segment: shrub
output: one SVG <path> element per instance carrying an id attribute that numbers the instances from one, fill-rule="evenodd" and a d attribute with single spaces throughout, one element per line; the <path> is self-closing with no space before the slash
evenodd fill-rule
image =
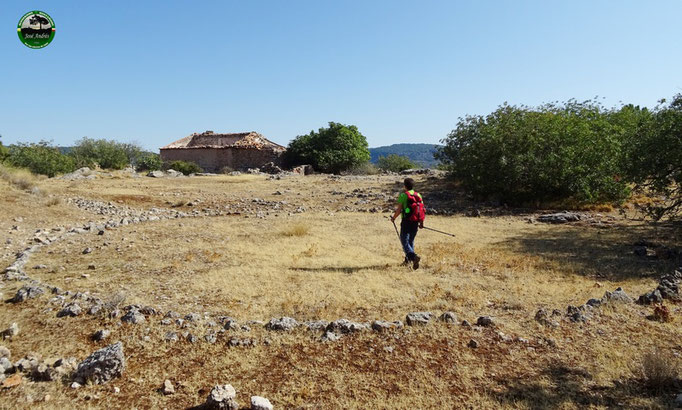
<path id="1" fill-rule="evenodd" d="M 591 101 L 581 103 L 572 100 L 562 104 L 548 104 L 537 108 L 503 105 L 487 116 L 468 116 L 460 120 L 457 126 L 443 141 L 445 145 L 435 155 L 463 186 L 479 197 L 493 197 L 512 203 L 535 202 L 570 198 L 583 203 L 616 202 L 624 200 L 630 193 L 622 175 L 623 142 L 627 130 L 610 111 Z"/>
<path id="2" fill-rule="evenodd" d="M 225 166 L 221 168 L 219 172 L 221 174 L 229 174 L 235 171 L 232 167 L 226 166 Z"/>
<path id="3" fill-rule="evenodd" d="M 420 165 L 412 161 L 406 156 L 400 156 L 395 154 L 391 154 L 387 156 L 379 156 L 377 163 L 378 168 L 387 171 L 396 172 L 400 172 L 407 169 L 415 168 L 419 168 Z"/>
<path id="4" fill-rule="evenodd" d="M 306 135 L 298 136 L 290 142 L 284 156 L 285 163 L 289 166 L 308 164 L 312 165 L 315 169 L 324 172 L 337 173 L 369 161 L 370 155 L 366 139 L 358 130 L 356 126 L 330 122 L 328 128 L 320 128 L 317 132 L 313 131 Z"/>
<path id="5" fill-rule="evenodd" d="M 134 151 L 131 144 L 125 144 L 103 139 L 92 139 L 85 137 L 77 142 L 68 155 L 74 158 L 77 167 L 93 167 L 98 164 L 100 168 L 120 170 L 128 166 L 131 162 L 129 155 Z M 139 148 L 136 149 L 141 152 Z"/>
<path id="6" fill-rule="evenodd" d="M 184 175 L 188 175 L 194 173 L 199 173 L 204 171 L 197 164 L 193 162 L 181 161 L 174 161 L 165 165 L 165 170 L 171 169 L 183 173 Z"/>
<path id="7" fill-rule="evenodd" d="M 62 202 L 61 198 L 56 196 L 51 196 L 53 197 L 49 197 L 45 203 L 46 206 L 49 207 L 61 204 Z"/>
<path id="8" fill-rule="evenodd" d="M 27 169 L 34 173 L 46 175 L 51 178 L 56 175 L 74 171 L 76 168 L 73 158 L 63 154 L 55 147 L 48 142 L 42 141 L 39 143 L 32 143 L 28 144 L 24 143 L 14 144 L 9 147 L 9 156 L 6 161 L 11 165 Z"/>
<path id="9" fill-rule="evenodd" d="M 663 391 L 675 386 L 680 372 L 680 368 L 679 359 L 664 351 L 660 350 L 655 351 L 644 354 L 641 361 L 641 369 L 637 372 L 644 382 L 650 389 L 658 391 Z"/>
<path id="10" fill-rule="evenodd" d="M 341 173 L 347 175 L 375 175 L 379 173 L 379 169 L 373 164 L 369 162 L 365 162 L 354 166 Z"/>
<path id="11" fill-rule="evenodd" d="M 639 190 L 664 200 L 654 201 L 644 207 L 645 211 L 656 220 L 660 219 L 665 216 L 678 216 L 682 206 L 682 94 L 677 94 L 669 105 L 665 105 L 665 101 L 651 111 L 637 107 L 628 106 L 623 108 L 631 112 L 633 132 L 629 135 L 628 145 L 627 168 L 629 177 L 636 183 Z"/>
<path id="12" fill-rule="evenodd" d="M 0 178 L 6 181 L 10 184 L 20 189 L 25 191 L 30 192 L 35 188 L 34 182 L 35 178 L 33 174 L 29 171 L 25 169 L 19 169 L 10 167 L 6 165 L 0 164 Z"/>
<path id="13" fill-rule="evenodd" d="M 148 152 L 143 154 L 136 160 L 136 170 L 141 172 L 142 171 L 152 171 L 159 170 L 163 167 L 163 163 L 159 155 L 155 153 Z"/>

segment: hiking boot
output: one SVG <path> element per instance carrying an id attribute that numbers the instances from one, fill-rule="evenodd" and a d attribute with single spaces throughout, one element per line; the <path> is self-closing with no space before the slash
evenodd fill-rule
<path id="1" fill-rule="evenodd" d="M 406 256 L 404 260 L 401 264 L 401 266 L 407 266 L 410 262 L 408 258 Z"/>
<path id="2" fill-rule="evenodd" d="M 415 270 L 419 268 L 419 264 L 421 259 L 418 255 L 415 255 L 413 261 L 413 269 Z"/>

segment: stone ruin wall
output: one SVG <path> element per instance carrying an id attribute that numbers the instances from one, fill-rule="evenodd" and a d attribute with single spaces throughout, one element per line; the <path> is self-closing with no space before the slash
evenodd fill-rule
<path id="1" fill-rule="evenodd" d="M 165 162 L 169 162 L 178 160 L 195 162 L 206 172 L 218 172 L 224 167 L 229 167 L 235 170 L 241 170 L 249 168 L 258 168 L 271 161 L 280 166 L 282 153 L 270 149 L 236 148 L 192 148 L 188 149 L 161 149 L 160 152 L 161 159 Z"/>

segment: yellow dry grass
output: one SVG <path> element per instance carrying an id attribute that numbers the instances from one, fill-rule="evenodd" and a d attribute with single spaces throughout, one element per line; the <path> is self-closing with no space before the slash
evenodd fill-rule
<path id="1" fill-rule="evenodd" d="M 234 210 L 239 200 L 284 201 L 308 209 L 304 214 L 272 209 L 259 219 L 254 214 L 158 221 L 107 230 L 104 236 L 80 235 L 47 247 L 31 258 L 30 265 L 47 264 L 47 270 L 29 270 L 31 275 L 66 289 L 94 292 L 113 304 L 138 303 L 175 311 L 226 314 L 243 321 L 285 315 L 303 319 L 403 320 L 407 311 L 451 311 L 473 323 L 480 314 L 495 317 L 497 329 L 473 329 L 438 324 L 386 334 L 369 333 L 347 336 L 337 343 L 321 343 L 318 335 L 301 330 L 288 334 L 271 333 L 255 325 L 250 332 L 236 332 L 225 335 L 254 338 L 256 347 L 229 348 L 224 337 L 215 344 L 162 343 L 165 332 L 178 329 L 160 325 L 158 316 L 139 326 L 119 325 L 120 321 L 98 316 L 58 319 L 46 296 L 34 302 L 0 306 L 0 328 L 16 321 L 22 330 L 19 337 L 4 342 L 12 351 L 14 360 L 33 351 L 48 357 L 76 356 L 81 359 L 100 346 L 88 337 L 100 328 L 113 329 L 112 341 L 122 340 L 129 358 L 125 376 L 107 385 L 73 390 L 60 383 L 31 382 L 0 393 L 1 407 L 184 408 L 202 403 L 213 384 L 233 383 L 241 403 L 247 403 L 250 395 L 263 395 L 280 408 L 545 408 L 666 407 L 673 401 L 673 391 L 652 394 L 637 371 L 647 353 L 664 351 L 673 363 L 681 352 L 680 307 L 671 306 L 673 321 L 665 324 L 644 319 L 653 309 L 634 305 L 602 308 L 587 325 L 564 323 L 557 329 L 543 328 L 532 318 L 539 307 L 563 310 L 621 286 L 633 297 L 653 288 L 659 275 L 674 268 L 675 260 L 644 260 L 632 254 L 632 242 L 644 238 L 673 247 L 680 245 L 680 233 L 666 226 L 624 221 L 606 229 L 528 224 L 521 215 L 477 218 L 430 216 L 426 225 L 457 234 L 455 239 L 420 230 L 416 243 L 424 262 L 418 271 L 399 266 L 403 255 L 386 213 L 342 212 L 358 200 L 331 192 L 397 192 L 395 177 L 330 179 L 314 177 L 269 180 L 261 176 L 226 176 L 169 180 L 147 178 L 133 179 L 116 174 L 94 180 L 49 182 L 52 192 L 63 197 L 82 196 L 137 208 L 170 207 L 181 201 L 183 211 L 191 200 L 206 208 Z M 33 227 L 69 226 L 106 218 L 75 209 L 63 201 L 48 207 L 24 192 L 12 189 L 0 202 L 2 233 L 12 231 L 13 218 L 22 217 L 20 236 L 30 237 Z M 164 396 L 157 391 L 166 378 L 178 383 L 176 395 Z M 21 284 L 7 281 L 1 291 L 9 298 Z M 498 331 L 529 342 L 500 343 Z M 186 329 L 201 337 L 207 330 L 201 323 Z M 465 347 L 472 337 L 480 342 L 478 350 Z M 93 253 L 82 255 L 83 248 L 92 247 Z M 392 205 L 374 202 L 383 209 Z M 424 188 L 431 182 L 419 179 Z"/>

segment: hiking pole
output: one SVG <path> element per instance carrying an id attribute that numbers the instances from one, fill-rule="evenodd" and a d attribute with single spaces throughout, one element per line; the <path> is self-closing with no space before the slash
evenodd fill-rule
<path id="1" fill-rule="evenodd" d="M 401 246 L 402 244 L 402 240 L 399 233 L 396 225 L 394 220 L 392 220 L 392 222 L 394 226 L 395 230 L 400 242 L 401 242 Z"/>
<path id="2" fill-rule="evenodd" d="M 438 230 L 431 228 L 427 227 L 423 227 L 423 229 L 425 229 L 433 231 L 446 235 L 454 237 L 457 237 L 453 234 L 449 233 Z"/>

